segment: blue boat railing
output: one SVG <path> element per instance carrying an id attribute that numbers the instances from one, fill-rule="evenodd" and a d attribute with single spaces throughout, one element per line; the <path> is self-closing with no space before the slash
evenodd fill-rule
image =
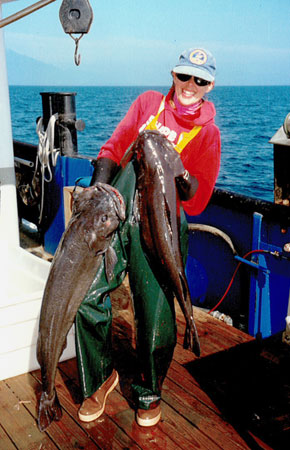
<path id="1" fill-rule="evenodd" d="M 290 286 L 290 253 L 285 251 L 289 246 L 290 238 L 290 211 L 287 207 L 225 191 L 218 189 L 214 194 L 210 203 L 204 212 L 198 217 L 188 217 L 189 222 L 213 226 L 229 236 L 238 254 L 234 255 L 229 246 L 220 239 L 212 235 L 195 231 L 190 233 L 189 246 L 189 254 L 187 266 L 187 275 L 194 304 L 213 311 L 218 303 L 218 310 L 234 318 L 234 323 L 238 323 L 241 316 L 245 316 L 245 330 L 251 335 L 264 338 L 285 329 L 285 320 L 288 310 Z M 223 295 L 231 282 L 231 287 L 223 300 Z M 236 273 L 237 263 L 242 265 Z M 243 256 L 252 254 L 250 258 Z"/>

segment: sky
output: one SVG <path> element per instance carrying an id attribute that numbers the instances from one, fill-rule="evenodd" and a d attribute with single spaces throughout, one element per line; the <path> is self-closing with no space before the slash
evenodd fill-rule
<path id="1" fill-rule="evenodd" d="M 184 49 L 195 47 L 208 48 L 214 55 L 217 62 L 216 85 L 290 85 L 290 43 L 289 0 L 144 0 L 90 0 L 94 16 L 90 31 L 79 41 L 80 67 L 74 64 L 74 40 L 65 33 L 59 20 L 59 11 L 62 0 L 57 1 L 36 12 L 4 28 L 4 34 L 9 80 L 10 84 L 88 85 L 122 85 L 167 86 L 171 84 L 171 70 L 177 62 L 180 54 Z M 2 17 L 4 18 L 32 4 L 33 0 L 17 0 L 2 5 Z"/>

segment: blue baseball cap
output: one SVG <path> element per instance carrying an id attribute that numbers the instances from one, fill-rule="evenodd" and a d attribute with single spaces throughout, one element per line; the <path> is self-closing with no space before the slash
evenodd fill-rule
<path id="1" fill-rule="evenodd" d="M 216 65 L 216 61 L 212 54 L 209 51 L 202 48 L 193 48 L 186 50 L 180 55 L 179 60 L 177 64 L 173 69 L 174 73 L 186 74 L 198 77 L 211 82 L 215 80 Z"/>

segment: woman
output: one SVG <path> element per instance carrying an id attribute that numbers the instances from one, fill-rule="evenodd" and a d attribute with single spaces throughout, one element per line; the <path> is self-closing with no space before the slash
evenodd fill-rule
<path id="1" fill-rule="evenodd" d="M 204 96 L 213 89 L 215 76 L 215 60 L 210 52 L 204 49 L 190 49 L 182 53 L 177 64 L 172 70 L 173 85 L 165 98 L 160 92 L 151 91 L 145 92 L 137 98 L 106 144 L 101 149 L 96 162 L 91 184 L 98 182 L 112 183 L 122 194 L 127 206 L 126 219 L 115 236 L 113 245 L 118 257 L 113 282 L 108 282 L 105 276 L 105 269 L 101 267 L 77 314 L 76 321 L 76 346 L 81 385 L 85 399 L 79 410 L 79 418 L 83 421 L 89 422 L 96 419 L 103 413 L 107 396 L 118 384 L 118 375 L 113 366 L 111 346 L 111 306 L 108 293 L 120 285 L 128 271 L 131 290 L 133 294 L 135 318 L 138 324 L 137 331 L 137 352 L 139 356 L 139 365 L 135 383 L 132 386 L 136 401 L 137 410 L 136 419 L 140 426 L 153 426 L 160 420 L 161 414 L 160 404 L 162 383 L 171 362 L 176 340 L 176 328 L 173 298 L 166 297 L 156 280 L 148 264 L 141 245 L 138 220 L 134 217 L 133 205 L 134 201 L 136 179 L 133 164 L 129 163 L 124 169 L 120 169 L 120 162 L 126 150 L 135 140 L 140 132 L 146 129 L 157 130 L 171 142 L 179 154 L 184 166 L 184 173 L 175 179 L 184 210 L 191 215 L 200 214 L 206 206 L 212 193 L 218 174 L 220 162 L 220 133 L 214 122 L 215 110 L 213 103 L 204 100 Z M 183 255 L 187 254 L 186 223 L 184 216 L 181 229 Z"/>

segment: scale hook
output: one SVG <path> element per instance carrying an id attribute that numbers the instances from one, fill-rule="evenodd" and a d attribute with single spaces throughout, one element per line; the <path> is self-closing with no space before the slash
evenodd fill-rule
<path id="1" fill-rule="evenodd" d="M 75 47 L 74 60 L 76 65 L 79 66 L 80 64 L 81 56 L 82 55 L 78 54 L 78 48 L 80 39 L 83 37 L 84 33 L 83 33 L 78 37 L 74 37 L 72 33 L 68 33 L 75 42 Z"/>

